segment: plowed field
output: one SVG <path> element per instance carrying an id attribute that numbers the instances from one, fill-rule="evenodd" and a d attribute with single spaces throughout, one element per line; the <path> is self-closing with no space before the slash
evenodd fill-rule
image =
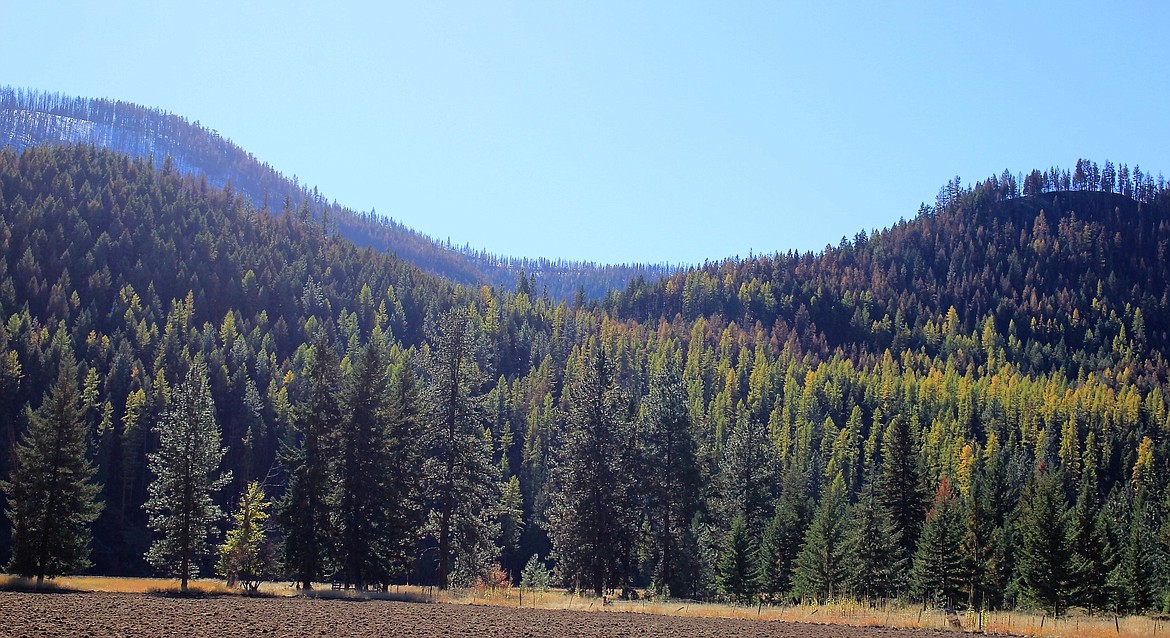
<path id="1" fill-rule="evenodd" d="M 744 620 L 672 617 L 633 613 L 589 612 L 382 601 L 325 600 L 302 598 L 250 598 L 231 596 L 202 599 L 181 599 L 146 595 L 96 592 L 49 594 L 0 593 L 0 635 L 18 637 L 69 636 L 202 636 L 213 637 L 268 636 L 419 636 L 484 638 L 530 636 L 543 638 L 616 636 L 725 637 L 736 636 L 763 637 L 853 638 L 944 635 L 935 631 L 917 631 Z"/>

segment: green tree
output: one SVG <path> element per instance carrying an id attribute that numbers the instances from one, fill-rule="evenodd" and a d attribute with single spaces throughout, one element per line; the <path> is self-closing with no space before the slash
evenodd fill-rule
<path id="1" fill-rule="evenodd" d="M 322 330 L 307 353 L 305 373 L 308 385 L 306 402 L 297 406 L 292 423 L 296 439 L 293 444 L 282 449 L 282 458 L 290 477 L 283 497 L 277 504 L 277 514 L 284 530 L 283 557 L 284 566 L 293 573 L 301 587 L 308 589 L 324 575 L 334 533 L 331 522 L 333 463 L 336 453 L 336 433 L 342 423 L 342 411 L 339 398 L 341 375 L 338 357 Z"/>
<path id="2" fill-rule="evenodd" d="M 15 449 L 15 462 L 9 480 L 0 484 L 8 500 L 6 514 L 12 525 L 12 555 L 8 570 L 27 577 L 36 577 L 38 586 L 48 578 L 89 568 L 91 525 L 100 513 L 101 505 L 96 499 L 102 487 L 92 482 L 97 470 L 88 459 L 84 415 L 85 411 L 77 381 L 77 368 L 71 350 L 63 348 L 61 354 L 57 379 L 37 411 L 28 413 L 28 426 Z"/>
<path id="3" fill-rule="evenodd" d="M 854 509 L 855 543 L 857 555 L 857 569 L 853 579 L 853 590 L 856 595 L 871 600 L 896 596 L 903 587 L 908 560 L 902 553 L 900 538 L 901 531 L 895 525 L 888 509 L 880 502 L 875 491 L 870 485 L 863 490 Z"/>
<path id="4" fill-rule="evenodd" d="M 369 341 L 358 355 L 356 364 L 345 382 L 342 398 L 343 412 L 337 442 L 338 456 L 333 503 L 338 561 L 344 572 L 343 581 L 361 590 L 375 584 L 385 585 L 407 569 L 409 552 L 417 535 L 420 507 L 412 473 L 418 466 L 417 442 L 418 430 L 412 377 L 408 366 L 402 364 L 395 375 L 380 329 L 375 328 Z"/>
<path id="5" fill-rule="evenodd" d="M 762 592 L 774 599 L 787 593 L 790 589 L 794 563 L 802 545 L 804 534 L 804 521 L 802 521 L 800 508 L 791 499 L 783 498 L 777 503 L 773 516 L 765 529 L 760 543 L 757 578 Z"/>
<path id="6" fill-rule="evenodd" d="M 494 542 L 500 533 L 501 498 L 498 469 L 492 461 L 492 447 L 485 390 L 488 378 L 481 365 L 483 343 L 479 325 L 467 309 L 456 308 L 442 314 L 432 335 L 427 369 L 430 380 L 428 406 L 430 451 L 425 472 L 429 482 L 428 493 L 432 501 L 429 528 L 438 545 L 438 582 L 440 589 L 447 589 L 454 572 L 463 585 L 489 576 L 497 567 L 500 549 Z"/>
<path id="7" fill-rule="evenodd" d="M 269 577 L 273 566 L 272 550 L 267 538 L 267 523 L 271 505 L 258 482 L 251 480 L 240 497 L 233 518 L 233 527 L 228 530 L 224 545 L 220 546 L 218 572 L 226 578 L 229 587 L 239 584 L 249 591 L 255 592 L 262 581 Z"/>
<path id="8" fill-rule="evenodd" d="M 794 594 L 803 598 L 809 598 L 822 602 L 841 595 L 856 572 L 857 558 L 851 508 L 847 500 L 844 477 L 838 473 L 823 494 L 815 514 L 805 535 L 804 543 L 796 560 L 793 581 Z"/>
<path id="9" fill-rule="evenodd" d="M 156 568 L 178 576 L 181 580 L 181 590 L 186 591 L 189 579 L 198 572 L 197 561 L 208 553 L 208 542 L 223 514 L 211 496 L 230 482 L 232 473 L 219 471 L 224 454 L 204 363 L 197 357 L 190 365 L 184 380 L 174 390 L 171 401 L 153 430 L 159 439 L 159 449 L 147 455 L 150 471 L 156 478 L 149 484 L 149 497 L 145 504 L 150 528 L 162 536 L 154 541 L 146 555 L 148 562 Z"/>
<path id="10" fill-rule="evenodd" d="M 889 509 L 895 525 L 901 535 L 901 545 L 904 556 L 913 556 L 923 521 L 923 499 L 917 453 L 908 420 L 899 413 L 893 417 L 883 432 L 881 448 L 881 466 L 878 487 L 881 502 Z"/>
<path id="11" fill-rule="evenodd" d="M 960 598 L 965 564 L 961 548 L 964 528 L 962 504 L 953 490 L 948 477 L 944 476 L 941 480 L 930 509 L 927 513 L 911 568 L 911 579 L 915 593 L 926 603 L 953 607 Z"/>
<path id="12" fill-rule="evenodd" d="M 750 604 L 759 590 L 757 559 L 757 547 L 748 529 L 745 517 L 741 514 L 734 519 L 726 538 L 718 566 L 717 575 L 719 591 L 741 604 Z"/>
<path id="13" fill-rule="evenodd" d="M 1018 566 L 1021 592 L 1026 600 L 1052 612 L 1055 617 L 1063 614 L 1070 601 L 1073 587 L 1071 557 L 1069 543 L 1067 507 L 1060 478 L 1041 469 L 1025 490 L 1021 503 L 1019 530 L 1021 538 Z"/>
<path id="14" fill-rule="evenodd" d="M 692 533 L 691 522 L 701 507 L 701 477 L 696 445 L 686 403 L 686 390 L 675 358 L 668 357 L 661 368 L 652 375 L 649 394 L 643 402 L 641 465 L 643 469 L 642 488 L 646 500 L 650 531 L 651 550 L 656 558 L 653 575 L 656 584 L 669 587 L 673 595 L 690 599 L 697 591 L 698 565 L 698 551 L 697 540 Z"/>
<path id="15" fill-rule="evenodd" d="M 1107 524 L 1097 504 L 1096 495 L 1088 481 L 1082 481 L 1082 487 L 1075 507 L 1071 514 L 1069 534 L 1072 554 L 1071 567 L 1073 578 L 1073 589 L 1071 600 L 1084 607 L 1091 616 L 1095 611 L 1105 609 L 1114 596 L 1109 576 L 1116 563 L 1115 551 L 1108 533 Z"/>
<path id="16" fill-rule="evenodd" d="M 569 404 L 564 442 L 552 476 L 551 501 L 546 522 L 560 576 L 568 587 L 592 589 L 597 596 L 626 583 L 636 521 L 628 482 L 630 450 L 627 424 L 623 416 L 624 401 L 615 383 L 612 367 L 604 350 L 596 345 L 593 355 L 568 388 Z"/>

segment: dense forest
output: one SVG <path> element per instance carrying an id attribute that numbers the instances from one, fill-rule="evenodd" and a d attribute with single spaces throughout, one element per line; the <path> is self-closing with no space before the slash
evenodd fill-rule
<path id="1" fill-rule="evenodd" d="M 85 569 L 108 574 L 220 572 L 243 583 L 280 574 L 303 584 L 333 578 L 364 588 L 404 582 L 457 586 L 532 579 L 549 567 L 556 583 L 579 590 L 749 602 L 891 597 L 957 606 L 1144 611 L 1166 608 L 1170 589 L 1170 413 L 1166 358 L 1170 311 L 1170 196 L 1163 178 L 1111 162 L 993 177 L 967 188 L 956 178 L 912 219 L 813 254 L 788 253 L 719 262 L 613 290 L 601 300 L 555 298 L 526 276 L 511 286 L 464 286 L 350 241 L 313 216 L 259 207 L 235 190 L 148 160 L 81 145 L 0 150 L 0 465 L 7 516 L 0 527 L 0 561 L 29 576 Z"/>
<path id="2" fill-rule="evenodd" d="M 374 211 L 359 212 L 330 201 L 316 189 L 301 184 L 297 177 L 288 178 L 214 131 L 173 114 L 120 101 L 75 97 L 0 86 L 0 144 L 17 150 L 52 143 L 85 143 L 153 161 L 158 169 L 168 158 L 175 170 L 206 175 L 210 184 L 219 188 L 229 184 L 260 209 L 290 210 L 331 227 L 334 232 L 361 247 L 370 247 L 395 255 L 427 271 L 466 285 L 483 283 L 511 289 L 523 273 L 556 299 L 570 299 L 580 293 L 592 300 L 639 277 L 653 279 L 674 269 L 660 264 L 607 265 L 566 260 L 510 257 L 436 240 Z"/>

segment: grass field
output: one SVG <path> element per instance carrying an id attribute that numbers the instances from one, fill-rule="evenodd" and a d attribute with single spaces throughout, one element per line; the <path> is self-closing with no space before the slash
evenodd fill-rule
<path id="1" fill-rule="evenodd" d="M 1116 617 L 1074 613 L 1055 620 L 1045 615 L 1019 611 L 1007 611 L 959 614 L 957 629 L 942 611 L 895 604 L 875 607 L 867 604 L 846 602 L 812 605 L 750 607 L 685 601 L 605 601 L 589 596 L 579 596 L 560 590 L 540 592 L 510 588 L 490 590 L 476 589 L 441 591 L 430 587 L 396 586 L 385 592 L 334 591 L 328 583 L 321 583 L 310 593 L 314 598 L 368 599 L 611 613 L 637 613 L 692 618 L 723 618 L 873 627 L 983 631 L 987 633 L 1055 637 L 1073 636 L 1134 638 L 1156 636 L 1170 631 L 1170 621 L 1144 616 Z M 100 592 L 145 593 L 176 590 L 180 581 L 172 579 L 87 576 L 69 576 L 48 581 L 57 589 Z M 227 588 L 221 579 L 192 580 L 189 587 L 204 595 L 240 595 L 240 590 Z M 271 597 L 294 597 L 306 594 L 287 582 L 269 582 L 261 585 L 259 593 Z M 0 589 L 31 589 L 32 583 L 0 574 Z"/>

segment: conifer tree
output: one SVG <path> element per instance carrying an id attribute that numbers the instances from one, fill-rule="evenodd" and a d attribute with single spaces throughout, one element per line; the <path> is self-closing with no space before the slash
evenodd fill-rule
<path id="1" fill-rule="evenodd" d="M 750 604 L 759 590 L 757 559 L 757 547 L 750 534 L 745 517 L 741 514 L 733 520 L 725 541 L 718 566 L 717 577 L 719 589 L 723 594 L 740 604 Z"/>
<path id="2" fill-rule="evenodd" d="M 484 348 L 480 329 L 475 318 L 465 309 L 455 308 L 442 314 L 433 333 L 427 369 L 430 379 L 428 410 L 428 439 L 430 450 L 427 463 L 428 494 L 432 501 L 429 528 L 438 545 L 438 586 L 445 590 L 451 583 L 451 577 L 456 571 L 461 584 L 472 584 L 496 568 L 500 551 L 494 540 L 499 536 L 501 499 L 498 469 L 492 461 L 492 441 L 487 425 L 489 421 L 485 397 L 488 378 L 481 365 Z"/>
<path id="3" fill-rule="evenodd" d="M 843 594 L 852 578 L 856 573 L 857 557 L 851 510 L 847 500 L 843 476 L 839 472 L 824 492 L 815 514 L 804 537 L 804 543 L 796 560 L 793 581 L 794 594 L 799 597 L 812 599 L 822 602 Z"/>
<path id="4" fill-rule="evenodd" d="M 1021 591 L 1025 599 L 1058 616 L 1063 614 L 1070 601 L 1073 585 L 1068 530 L 1067 507 L 1059 478 L 1041 468 L 1026 489 L 1022 500 L 1019 525 L 1020 539 L 1019 573 Z"/>
<path id="5" fill-rule="evenodd" d="M 1071 515 L 1069 532 L 1072 557 L 1073 590 L 1071 600 L 1084 607 L 1090 615 L 1106 608 L 1113 597 L 1109 576 L 1116 563 L 1115 551 L 1108 533 L 1106 522 L 1097 503 L 1096 495 L 1088 481 L 1084 480 L 1074 509 Z"/>
<path id="6" fill-rule="evenodd" d="M 277 504 L 277 514 L 284 530 L 283 563 L 294 574 L 300 587 L 311 590 L 313 582 L 324 576 L 333 538 L 331 517 L 333 466 L 337 451 L 336 438 L 342 419 L 340 399 L 341 375 L 337 353 L 329 343 L 325 333 L 321 331 L 308 351 L 306 359 L 307 399 L 296 408 L 292 424 L 297 440 L 282 450 L 282 460 L 288 471 L 288 484 L 283 497 Z"/>
<path id="7" fill-rule="evenodd" d="M 962 506 L 953 490 L 948 477 L 944 476 L 941 480 L 921 533 L 911 569 L 911 578 L 915 593 L 923 600 L 930 604 L 953 607 L 960 598 L 963 581 L 964 559 L 961 549 L 963 530 Z"/>
<path id="8" fill-rule="evenodd" d="M 409 551 L 417 532 L 419 506 L 415 488 L 418 480 L 411 475 L 417 468 L 417 426 L 408 386 L 414 385 L 408 369 L 403 369 L 397 379 L 391 373 L 391 363 L 380 329 L 375 328 L 345 383 L 342 398 L 343 411 L 337 444 L 339 454 L 335 493 L 333 497 L 338 561 L 344 572 L 344 581 L 362 590 L 372 584 L 385 585 L 407 569 Z"/>
<path id="9" fill-rule="evenodd" d="M 765 529 L 761 541 L 759 551 L 757 579 L 762 592 L 772 599 L 785 595 L 790 589 L 794 563 L 802 545 L 804 534 L 804 523 L 801 519 L 802 511 L 788 498 L 781 498 L 776 507 L 772 518 Z"/>
<path id="10" fill-rule="evenodd" d="M 659 586 L 667 586 L 674 595 L 686 598 L 692 597 L 697 588 L 698 549 L 697 540 L 692 533 L 691 522 L 701 507 L 701 478 L 696 445 L 686 403 L 686 392 L 675 358 L 668 357 L 660 370 L 653 374 L 649 393 L 643 403 L 641 467 L 649 520 L 652 551 L 657 558 L 653 576 Z"/>
<path id="11" fill-rule="evenodd" d="M 272 551 L 267 538 L 267 524 L 271 505 L 258 481 L 251 481 L 239 498 L 233 517 L 233 526 L 227 533 L 225 542 L 220 548 L 219 573 L 226 578 L 229 587 L 241 584 L 246 590 L 255 592 L 262 581 L 271 574 L 273 560 Z"/>
<path id="12" fill-rule="evenodd" d="M 624 401 L 616 385 L 611 364 L 605 351 L 595 345 L 593 354 L 568 389 L 569 405 L 564 442 L 552 476 L 551 502 L 546 522 L 560 576 L 567 587 L 592 589 L 597 596 L 626 583 L 635 527 L 635 518 L 628 480 L 631 449 L 626 436 L 629 429 L 624 418 Z"/>
<path id="13" fill-rule="evenodd" d="M 155 478 L 149 486 L 149 498 L 144 505 L 151 529 L 161 535 L 152 544 L 145 558 L 156 568 L 178 576 L 181 580 L 181 590 L 186 591 L 189 579 L 198 573 L 198 561 L 208 553 L 208 542 L 224 515 L 211 496 L 231 481 L 231 471 L 221 472 L 220 465 L 226 450 L 222 446 L 205 368 L 202 358 L 196 358 L 190 365 L 183 381 L 174 389 L 171 401 L 153 430 L 159 439 L 159 449 L 147 455 L 149 467 Z"/>
<path id="14" fill-rule="evenodd" d="M 895 525 L 900 533 L 903 555 L 912 557 L 917 545 L 918 536 L 923 520 L 923 500 L 917 456 L 908 419 L 899 414 L 894 416 L 884 430 L 881 451 L 882 460 L 878 487 L 881 501 L 890 511 Z"/>
<path id="15" fill-rule="evenodd" d="M 28 413 L 28 426 L 14 451 L 15 463 L 8 481 L 0 481 L 0 486 L 8 500 L 6 514 L 12 525 L 12 555 L 8 570 L 26 577 L 36 577 L 38 587 L 47 578 L 80 571 L 89 566 L 91 525 L 100 513 L 101 505 L 96 500 L 101 488 L 92 482 L 97 470 L 88 458 L 84 407 L 77 379 L 77 367 L 70 349 L 63 347 L 61 352 L 57 378 L 37 411 Z"/>
<path id="16" fill-rule="evenodd" d="M 903 588 L 908 559 L 903 555 L 900 540 L 901 531 L 895 526 L 889 511 L 879 500 L 871 485 L 867 485 L 863 490 L 854 509 L 855 533 L 855 543 L 857 554 L 857 569 L 853 579 L 853 590 L 856 595 L 871 600 L 893 597 Z"/>

